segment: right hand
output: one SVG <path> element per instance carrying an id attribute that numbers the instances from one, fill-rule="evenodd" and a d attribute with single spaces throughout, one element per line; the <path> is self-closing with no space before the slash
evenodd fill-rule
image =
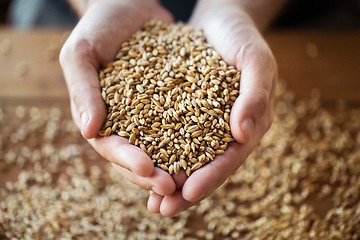
<path id="1" fill-rule="evenodd" d="M 106 108 L 101 95 L 98 73 L 98 69 L 104 67 L 113 60 L 122 43 L 133 33 L 139 29 L 146 22 L 152 19 L 157 19 L 169 24 L 173 19 L 172 15 L 160 5 L 157 0 L 123 0 L 119 1 L 107 0 L 93 1 L 65 43 L 60 54 L 60 61 L 64 74 L 70 97 L 72 115 L 83 136 L 101 156 L 113 163 L 117 171 L 132 182 L 144 188 L 149 189 L 161 195 L 170 195 L 175 191 L 176 187 L 175 183 L 171 176 L 163 170 L 154 167 L 150 158 L 139 148 L 130 144 L 127 139 L 114 135 L 107 137 L 99 137 L 98 132 L 102 126 L 107 114 Z"/>
<path id="2" fill-rule="evenodd" d="M 251 152 L 257 145 L 261 138 L 269 128 L 273 117 L 273 103 L 275 94 L 275 85 L 277 78 L 277 67 L 276 62 L 268 46 L 259 31 L 259 26 L 255 25 L 254 18 L 242 4 L 246 1 L 221 0 L 201 0 L 194 11 L 190 21 L 191 25 L 201 27 L 207 40 L 229 65 L 235 66 L 241 73 L 239 95 L 232 108 L 230 116 L 230 126 L 232 135 L 236 141 L 231 143 L 222 155 L 218 155 L 215 159 L 186 178 L 184 174 L 173 177 L 177 185 L 177 190 L 173 195 L 163 196 L 151 193 L 148 203 L 148 208 L 151 212 L 160 213 L 166 216 L 173 216 L 198 203 L 210 195 L 232 174 L 237 170 Z"/>

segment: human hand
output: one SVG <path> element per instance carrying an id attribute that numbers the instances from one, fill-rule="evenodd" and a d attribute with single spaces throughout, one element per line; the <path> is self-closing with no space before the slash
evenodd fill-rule
<path id="1" fill-rule="evenodd" d="M 199 202 L 208 196 L 226 180 L 228 176 L 235 172 L 251 152 L 271 125 L 273 114 L 273 104 L 275 85 L 277 77 L 277 66 L 274 58 L 268 46 L 259 31 L 253 17 L 241 6 L 240 1 L 218 1 L 200 1 L 190 21 L 191 24 L 202 28 L 209 43 L 214 47 L 227 63 L 234 66 L 242 72 L 240 86 L 240 94 L 233 106 L 230 117 L 230 125 L 232 134 L 236 142 L 232 142 L 223 155 L 219 155 L 211 162 L 193 173 L 187 179 L 184 173 L 173 177 L 178 190 L 170 196 L 164 196 L 151 192 L 148 203 L 148 209 L 152 212 L 168 216 L 173 216 Z"/>
<path id="2" fill-rule="evenodd" d="M 60 61 L 66 81 L 70 97 L 72 115 L 75 122 L 80 129 L 82 134 L 99 154 L 114 164 L 116 170 L 129 180 L 142 187 L 150 189 L 159 194 L 168 195 L 175 191 L 175 183 L 169 174 L 153 166 L 151 159 L 139 148 L 130 144 L 127 139 L 114 135 L 107 137 L 99 137 L 98 132 L 102 126 L 107 113 L 105 105 L 101 96 L 100 85 L 97 71 L 100 67 L 104 67 L 113 60 L 122 43 L 146 22 L 152 19 L 157 19 L 169 23 L 173 21 L 171 14 L 166 10 L 155 0 L 121 0 L 117 1 L 109 0 L 93 1 L 73 31 L 61 50 Z"/>

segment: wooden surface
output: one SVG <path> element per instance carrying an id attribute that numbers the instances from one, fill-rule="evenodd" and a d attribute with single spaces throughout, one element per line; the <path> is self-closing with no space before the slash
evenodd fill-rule
<path id="1" fill-rule="evenodd" d="M 333 101 L 337 99 L 345 99 L 354 103 L 360 102 L 360 33 L 346 32 L 272 32 L 266 37 L 278 62 L 280 79 L 285 80 L 298 97 L 306 97 L 313 88 L 321 89 L 322 97 L 325 101 Z M 54 101 L 67 101 L 68 96 L 60 67 L 59 67 L 57 54 L 69 31 L 59 30 L 15 31 L 7 29 L 0 29 L 0 49 L 5 41 L 10 42 L 10 49 L 5 53 L 1 50 L 0 59 L 0 101 L 6 101 L 10 99 L 14 102 L 41 100 Z"/>
<path id="2" fill-rule="evenodd" d="M 333 101 L 337 99 L 345 99 L 354 103 L 360 102 L 360 32 L 279 32 L 270 34 L 267 38 L 278 62 L 280 79 L 285 80 L 293 91 L 300 97 L 307 97 L 312 88 L 317 88 L 321 90 L 322 99 L 326 101 Z"/>
<path id="3" fill-rule="evenodd" d="M 58 54 L 63 43 L 70 31 L 52 30 L 26 31 L 15 31 L 8 29 L 2 29 L 0 32 L 0 50 L 3 46 L 5 41 L 10 42 L 10 46 L 7 51 L 0 54 L 0 86 L 0 98 L 5 101 L 10 99 L 13 101 L 44 100 L 62 100 L 67 99 L 67 92 L 66 87 L 58 60 Z"/>
<path id="4" fill-rule="evenodd" d="M 347 100 L 353 107 L 360 108 L 360 33 L 346 32 L 321 33 L 317 32 L 273 32 L 266 37 L 278 62 L 280 79 L 286 82 L 292 91 L 300 98 L 308 97 L 314 87 L 321 91 L 322 100 L 331 103 L 335 103 L 339 100 Z M 68 96 L 66 87 L 58 61 L 58 53 L 69 31 L 58 31 L 50 30 L 23 32 L 0 28 L 0 107 L 21 105 L 50 106 L 55 102 L 69 113 Z M 0 187 L 8 180 L 15 180 L 19 172 L 19 168 L 14 168 L 0 175 Z M 312 205 L 316 207 L 318 213 L 324 215 L 322 209 L 329 208 L 328 203 L 312 201 Z"/>
<path id="5" fill-rule="evenodd" d="M 268 34 L 267 39 L 278 62 L 280 79 L 287 84 L 297 97 L 307 98 L 314 87 L 321 91 L 322 100 L 333 105 L 339 100 L 347 100 L 349 106 L 360 108 L 360 33 L 346 32 L 321 33 L 315 32 L 276 32 Z M 70 31 L 61 30 L 16 31 L 8 29 L 0 29 L 0 107 L 22 105 L 50 107 L 55 103 L 69 113 L 69 101 L 66 86 L 58 60 L 58 54 Z M 0 176 L 0 182 L 16 178 L 18 170 L 10 171 L 5 175 Z"/>
<path id="6" fill-rule="evenodd" d="M 347 100 L 350 106 L 360 108 L 360 33 L 348 32 L 273 32 L 266 37 L 278 62 L 280 79 L 286 82 L 292 91 L 300 98 L 308 97 L 312 89 L 316 88 L 321 91 L 322 100 L 333 105 L 339 100 Z M 0 29 L 0 106 L 4 107 L 10 105 L 15 106 L 19 104 L 35 106 L 50 106 L 54 103 L 69 111 L 69 101 L 66 86 L 58 60 L 58 54 L 70 31 L 63 30 L 16 31 L 8 29 Z M 0 177 L 0 181 L 12 179 L 17 175 L 10 171 L 4 176 Z"/>
<path id="7" fill-rule="evenodd" d="M 319 33 L 315 32 L 276 32 L 268 34 L 267 39 L 278 62 L 280 79 L 284 81 L 299 98 L 307 98 L 315 87 L 320 90 L 322 100 L 330 106 L 334 106 L 338 100 L 347 100 L 349 107 L 360 108 L 360 33 L 348 32 Z M 70 31 L 59 30 L 16 31 L 8 29 L 0 29 L 0 107 L 23 105 L 50 107 L 55 103 L 66 111 L 70 118 L 69 101 L 66 86 L 58 60 L 58 54 Z M 10 171 L 0 177 L 0 186 L 6 180 L 15 179 L 19 169 Z"/>

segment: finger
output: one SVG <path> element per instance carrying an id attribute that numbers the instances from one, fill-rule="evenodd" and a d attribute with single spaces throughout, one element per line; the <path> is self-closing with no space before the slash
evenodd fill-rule
<path id="1" fill-rule="evenodd" d="M 199 169 L 192 173 L 185 183 L 182 190 L 182 195 L 184 199 L 190 202 L 195 202 L 200 200 L 204 198 L 210 194 L 224 182 L 228 176 L 238 169 L 252 149 L 250 145 L 243 145 L 236 142 L 232 142 L 227 149 L 222 155 L 218 155 L 214 160 L 203 167 Z"/>
<path id="2" fill-rule="evenodd" d="M 245 143 L 253 137 L 255 129 L 259 125 L 260 120 L 267 109 L 272 103 L 272 91 L 274 84 L 277 69 L 275 61 L 272 56 L 271 52 L 266 47 L 260 46 L 255 52 L 247 53 L 243 53 L 240 51 L 237 55 L 237 62 L 241 62 L 243 66 L 240 85 L 240 93 L 232 108 L 230 119 L 231 132 L 236 141 L 241 143 Z"/>
<path id="3" fill-rule="evenodd" d="M 236 67 L 241 73 L 240 94 L 231 111 L 230 124 L 233 137 L 240 143 L 245 143 L 251 139 L 259 122 L 271 102 L 270 95 L 271 90 L 274 84 L 274 77 L 277 70 L 276 63 L 272 54 L 265 41 L 249 16 L 241 8 L 223 9 L 220 3 L 218 9 L 213 8 L 204 13 L 200 11 L 200 6 L 195 9 L 196 14 L 191 20 L 192 24 L 202 27 L 209 43 L 213 45 L 218 52 L 227 63 Z M 218 17 L 210 17 L 214 15 Z"/>
<path id="4" fill-rule="evenodd" d="M 153 19 L 155 19 L 161 21 L 166 24 L 170 24 L 174 23 L 175 20 L 173 15 L 167 9 L 162 6 L 161 5 L 158 9 L 157 7 L 155 11 L 151 11 L 152 16 L 150 17 Z"/>
<path id="5" fill-rule="evenodd" d="M 60 55 L 60 62 L 62 66 L 72 105 L 74 119 L 79 127 L 84 138 L 89 139 L 97 136 L 106 116 L 106 110 L 104 102 L 101 96 L 97 70 L 98 66 L 94 59 L 98 59 L 90 44 L 84 40 L 70 47 L 71 43 L 64 47 Z"/>
<path id="6" fill-rule="evenodd" d="M 150 191 L 149 197 L 147 205 L 148 210 L 153 213 L 160 213 L 160 206 L 162 201 L 164 197 L 163 196 L 156 193 L 152 191 Z"/>
<path id="7" fill-rule="evenodd" d="M 124 41 L 144 23 L 152 18 L 160 19 L 166 22 L 171 22 L 172 18 L 171 14 L 163 8 L 159 7 L 154 12 L 150 10 L 154 3 L 138 1 L 133 3 L 108 1 L 109 2 L 92 4 L 86 13 L 82 18 L 62 48 L 60 55 L 60 63 L 63 69 L 64 74 L 73 106 L 73 113 L 74 119 L 79 127 L 84 138 L 89 139 L 98 136 L 98 132 L 102 125 L 106 116 L 106 108 L 101 96 L 97 70 L 100 66 L 104 66 L 113 59 L 120 45 Z M 142 3 L 142 6 L 136 6 Z"/>
<path id="8" fill-rule="evenodd" d="M 177 190 L 178 189 L 181 189 L 183 186 L 187 178 L 185 171 L 181 170 L 180 171 L 178 174 L 173 174 L 172 177 L 176 185 Z"/>
<path id="9" fill-rule="evenodd" d="M 174 182 L 169 174 L 168 174 L 164 171 L 158 168 L 155 168 L 153 173 L 151 176 L 145 177 L 139 176 L 126 169 L 119 166 L 120 165 L 112 164 L 115 170 L 118 172 L 127 179 L 133 183 L 145 189 L 151 190 L 158 194 L 163 196 L 168 195 L 170 195 L 175 191 L 176 187 Z"/>
<path id="10" fill-rule="evenodd" d="M 177 190 L 177 191 L 172 194 L 173 195 L 166 196 L 162 199 L 160 207 L 160 213 L 164 216 L 169 217 L 173 217 L 177 215 L 186 209 L 196 204 L 197 203 L 190 202 L 185 200 L 182 195 L 181 190 Z"/>
<path id="11" fill-rule="evenodd" d="M 153 175 L 154 167 L 152 161 L 144 151 L 134 145 L 130 144 L 126 138 L 120 137 L 116 135 L 111 135 L 107 137 L 99 137 L 88 140 L 88 141 L 97 152 L 104 158 L 122 167 L 127 169 L 136 174 L 140 176 L 147 177 Z"/>
<path id="12" fill-rule="evenodd" d="M 192 202 L 200 201 L 208 196 L 226 180 L 228 176 L 235 172 L 246 159 L 250 153 L 259 141 L 260 139 L 269 127 L 269 123 L 272 119 L 273 106 L 270 104 L 266 112 L 260 120 L 260 124 L 259 125 L 254 133 L 254 138 L 246 144 L 240 144 L 237 142 L 230 143 L 227 149 L 222 155 L 218 155 L 212 162 L 197 170 L 187 179 L 183 187 L 183 196 L 185 200 Z M 274 94 L 274 89 L 271 93 Z"/>
<path id="13" fill-rule="evenodd" d="M 168 23 L 173 22 L 173 18 L 170 12 L 164 8 L 157 5 L 155 7 L 153 1 L 106 1 L 106 3 L 99 1 L 91 5 L 79 22 L 70 37 L 73 41 L 72 46 L 75 46 L 77 42 L 87 41 L 92 48 L 92 52 L 97 53 L 97 60 L 99 61 L 101 66 L 106 66 L 109 62 L 113 60 L 121 44 L 128 39 L 131 35 L 141 28 L 143 24 L 153 19 L 156 19 Z"/>

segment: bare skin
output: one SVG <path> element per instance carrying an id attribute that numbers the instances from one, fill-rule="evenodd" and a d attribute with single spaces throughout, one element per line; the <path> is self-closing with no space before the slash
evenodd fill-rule
<path id="1" fill-rule="evenodd" d="M 153 166 L 151 159 L 140 149 L 128 143 L 127 139 L 116 136 L 102 138 L 97 134 L 106 116 L 106 109 L 100 94 L 97 70 L 112 60 L 123 41 L 150 19 L 157 19 L 169 23 L 173 21 L 172 15 L 155 0 L 144 1 L 140 0 L 71 0 L 80 15 L 84 14 L 62 49 L 60 60 L 69 90 L 73 117 L 82 134 L 100 155 L 114 163 L 114 168 L 123 176 L 139 186 L 151 190 L 148 202 L 149 211 L 167 216 L 174 216 L 205 198 L 218 188 L 232 173 L 238 169 L 271 125 L 273 114 L 273 103 L 277 72 L 276 61 L 261 34 L 285 0 L 271 1 L 251 1 L 229 0 L 220 1 L 212 0 L 199 0 L 189 23 L 194 26 L 202 27 L 209 43 L 213 45 L 227 63 L 242 71 L 240 94 L 232 109 L 230 119 L 231 132 L 236 141 L 231 144 L 223 155 L 217 156 L 215 160 L 193 173 L 188 179 L 183 172 L 172 176 Z"/>

